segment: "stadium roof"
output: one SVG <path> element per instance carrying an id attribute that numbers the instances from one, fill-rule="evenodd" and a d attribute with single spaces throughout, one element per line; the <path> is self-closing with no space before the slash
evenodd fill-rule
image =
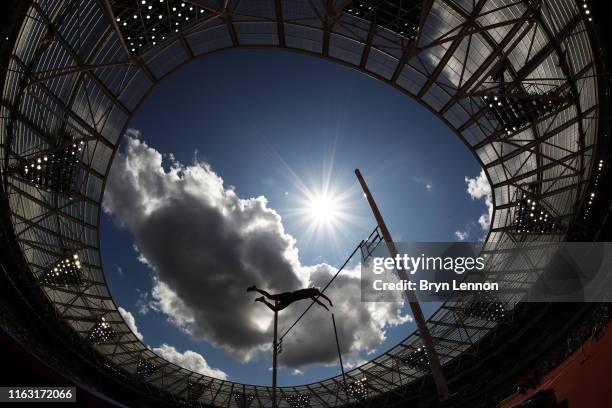
<path id="1" fill-rule="evenodd" d="M 112 160 L 132 116 L 156 84 L 191 60 L 226 50 L 249 47 L 289 49 L 353 67 L 413 97 L 444 121 L 465 143 L 482 165 L 492 188 L 494 210 L 488 242 L 503 243 L 535 239 L 562 240 L 576 223 L 589 221 L 601 173 L 609 166 L 597 153 L 600 140 L 598 66 L 589 35 L 592 25 L 588 2 L 568 0 L 388 0 L 341 1 L 278 0 L 184 1 L 168 0 L 34 0 L 15 38 L 4 84 L 0 134 L 3 177 L 14 233 L 31 270 L 60 317 L 106 358 L 110 367 L 140 376 L 142 382 L 166 390 L 179 400 L 221 406 L 271 406 L 271 389 L 206 377 L 171 363 L 150 351 L 130 330 L 119 313 L 106 284 L 99 247 L 99 220 L 105 183 Z M 397 389 L 428 374 L 418 334 L 414 332 L 399 344 L 368 363 L 347 372 L 349 385 L 345 391 L 341 376 L 302 386 L 278 388 L 282 406 L 340 406 L 384 393 L 402 393 Z M 443 365 L 463 354 L 498 324 L 496 313 L 462 300 L 448 301 L 428 321 Z M 523 213 L 528 201 L 544 214 L 545 222 L 533 223 Z"/>

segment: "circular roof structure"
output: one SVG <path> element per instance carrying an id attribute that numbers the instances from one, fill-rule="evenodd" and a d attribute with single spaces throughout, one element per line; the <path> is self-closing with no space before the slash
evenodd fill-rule
<path id="1" fill-rule="evenodd" d="M 9 205 L 13 232 L 30 270 L 60 318 L 106 359 L 106 368 L 127 375 L 172 394 L 176 400 L 210 406 L 272 406 L 270 387 L 241 384 L 203 376 L 171 363 L 152 352 L 132 333 L 116 308 L 106 283 L 99 247 L 100 214 L 106 178 L 129 121 L 156 84 L 192 60 L 235 48 L 281 48 L 316 56 L 357 69 L 414 98 L 447 124 L 474 154 L 487 175 L 493 194 L 493 214 L 487 242 L 504 244 L 529 240 L 562 241 L 573 228 L 593 216 L 591 195 L 598 191 L 601 174 L 608 165 L 597 153 L 600 140 L 598 66 L 589 34 L 591 15 L 587 2 L 568 0 L 372 0 L 356 1 L 264 0 L 186 1 L 164 0 L 38 0 L 31 3 L 16 35 L 10 38 L 12 48 L 2 91 L 1 157 L 4 193 Z M 390 392 L 428 375 L 428 366 L 422 363 L 422 342 L 415 332 L 400 343 L 368 363 L 347 372 L 347 390 L 341 376 L 306 385 L 278 388 L 279 406 L 338 407 Z M 473 347 L 497 325 L 500 317 L 460 299 L 447 302 L 427 321 L 443 366 Z M 527 200 L 544 216 L 534 221 L 520 212 Z"/>

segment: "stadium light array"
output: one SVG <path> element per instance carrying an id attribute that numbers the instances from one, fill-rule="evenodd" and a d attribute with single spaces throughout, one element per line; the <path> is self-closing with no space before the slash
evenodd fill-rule
<path id="1" fill-rule="evenodd" d="M 103 316 L 94 326 L 90 332 L 88 338 L 89 342 L 93 344 L 99 344 L 108 342 L 115 338 L 117 334 Z"/>
<path id="2" fill-rule="evenodd" d="M 238 407 L 243 408 L 248 408 L 251 404 L 254 399 L 254 395 L 251 393 L 234 392 L 233 395 Z"/>
<path id="3" fill-rule="evenodd" d="M 77 286 L 83 284 L 80 259 L 78 253 L 75 253 L 66 255 L 63 257 L 53 265 L 45 270 L 40 278 L 41 282 L 48 285 L 59 286 Z"/>
<path id="4" fill-rule="evenodd" d="M 511 229 L 514 233 L 523 234 L 539 234 L 552 233 L 560 231 L 560 226 L 548 212 L 535 198 L 531 198 L 526 194 L 522 194 L 521 198 L 515 208 L 513 221 L 511 225 Z"/>
<path id="5" fill-rule="evenodd" d="M 600 186 L 601 179 L 605 170 L 605 162 L 602 158 L 597 162 L 597 166 L 595 172 L 594 184 L 593 185 L 594 190 L 589 194 L 587 203 L 584 210 L 583 219 L 585 220 L 591 216 L 594 203 L 598 195 L 598 191 Z"/>
<path id="6" fill-rule="evenodd" d="M 285 399 L 289 405 L 290 408 L 305 408 L 310 406 L 310 394 L 303 394 L 295 393 L 297 394 L 286 395 Z"/>
<path id="7" fill-rule="evenodd" d="M 420 346 L 413 350 L 407 355 L 402 357 L 402 363 L 408 367 L 417 370 L 422 371 L 426 371 L 429 367 L 429 363 L 427 355 L 424 347 Z"/>
<path id="8" fill-rule="evenodd" d="M 19 177 L 38 188 L 42 188 L 61 193 L 69 193 L 72 189 L 74 179 L 77 167 L 80 161 L 84 146 L 84 141 L 70 142 L 59 147 L 40 154 L 33 157 L 24 159 L 20 161 L 16 172 Z"/>
<path id="9" fill-rule="evenodd" d="M 487 116 L 498 123 L 508 135 L 523 129 L 531 123 L 537 121 L 548 114 L 558 110 L 563 103 L 563 99 L 553 95 L 549 99 L 544 95 L 525 95 L 519 94 L 513 95 L 501 94 L 489 96 L 485 95 L 482 98 L 483 102 L 488 108 Z"/>
<path id="10" fill-rule="evenodd" d="M 367 377 L 363 377 L 359 379 L 355 379 L 348 383 L 347 388 L 347 393 L 351 396 L 359 400 L 363 400 L 367 399 L 368 394 L 367 385 Z"/>
<path id="11" fill-rule="evenodd" d="M 142 358 L 140 358 L 137 363 L 137 374 L 145 378 L 149 377 L 156 373 L 158 371 L 158 367 L 153 363 L 149 360 Z"/>
<path id="12" fill-rule="evenodd" d="M 506 310 L 504 306 L 501 302 L 493 301 L 479 301 L 477 302 L 472 302 L 461 312 L 466 316 L 473 318 L 495 322 L 499 322 L 504 320 L 506 316 Z"/>
<path id="13" fill-rule="evenodd" d="M 584 18 L 590 22 L 592 22 L 592 17 L 590 8 L 586 0 L 583 0 L 581 5 L 580 8 L 584 16 Z"/>
<path id="14" fill-rule="evenodd" d="M 422 2 L 414 0 L 384 1 L 373 0 L 367 0 L 363 1 L 353 1 L 346 6 L 343 11 L 348 14 L 368 21 L 402 36 L 410 40 L 416 39 L 420 20 Z"/>
<path id="15" fill-rule="evenodd" d="M 130 53 L 137 54 L 142 52 L 165 41 L 180 32 L 210 17 L 211 13 L 201 7 L 189 2 L 173 0 L 144 0 L 113 0 L 111 4 L 115 19 Z"/>

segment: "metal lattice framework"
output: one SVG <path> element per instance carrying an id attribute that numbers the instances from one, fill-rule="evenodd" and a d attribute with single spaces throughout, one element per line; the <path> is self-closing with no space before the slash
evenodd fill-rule
<path id="1" fill-rule="evenodd" d="M 224 407 L 271 407 L 271 387 L 240 384 L 199 375 L 169 362 L 154 354 L 132 333 L 118 311 L 106 285 L 99 248 L 99 220 L 105 180 L 122 135 L 135 111 L 158 82 L 195 58 L 237 48 L 285 48 L 350 66 L 386 83 L 423 104 L 450 127 L 480 161 L 492 188 L 494 210 L 488 242 L 510 243 L 535 238 L 522 211 L 533 199 L 554 225 L 535 236 L 544 240 L 563 240 L 569 225 L 585 216 L 596 195 L 589 187 L 607 165 L 595 158 L 598 136 L 598 87 L 596 65 L 588 34 L 591 16 L 585 13 L 584 1 L 562 0 L 232 0 L 228 1 L 122 0 L 36 0 L 31 4 L 13 48 L 2 93 L 1 135 L 3 176 L 14 233 L 31 270 L 61 318 L 106 359 L 105 367 L 118 375 L 138 377 L 139 383 L 165 390 L 178 401 Z M 416 332 L 379 357 L 340 376 L 308 385 L 279 388 L 279 406 L 329 407 L 357 403 L 367 405 L 367 399 L 384 394 L 402 399 L 406 385 L 427 375 L 427 366 L 419 363 L 420 338 Z M 498 324 L 500 308 L 481 307 L 465 299 L 447 302 L 427 321 L 443 365 L 470 349 Z M 49 279 L 49 266 L 62 261 L 67 253 L 78 254 L 79 268 L 70 267 L 65 279 Z M 46 158 L 56 160 L 40 170 L 43 182 L 26 174 L 24 168 Z M 490 107 L 491 100 L 504 104 Z"/>

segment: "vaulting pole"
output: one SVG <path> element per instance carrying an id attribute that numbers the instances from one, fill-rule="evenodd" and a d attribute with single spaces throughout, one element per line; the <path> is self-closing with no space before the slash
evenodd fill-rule
<path id="1" fill-rule="evenodd" d="M 429 361 L 430 368 L 436 387 L 438 395 L 440 400 L 446 400 L 450 396 L 447 381 L 441 369 L 439 358 L 435 350 L 433 339 L 426 324 L 425 319 L 414 291 L 406 290 L 405 294 L 407 298 L 412 312 Z M 386 243 L 391 257 L 398 255 L 398 251 L 393 241 L 390 233 L 379 210 L 359 169 L 355 169 L 355 173 L 359 181 Z M 400 279 L 408 281 L 409 278 L 404 269 L 397 270 Z"/>
<path id="2" fill-rule="evenodd" d="M 277 339 L 278 317 L 278 311 L 276 310 L 277 302 L 275 299 L 274 304 L 275 308 L 274 313 L 274 328 L 273 351 L 273 362 L 272 385 L 272 407 L 275 408 L 277 407 L 276 393 L 277 381 L 277 360 L 278 348 Z"/>

